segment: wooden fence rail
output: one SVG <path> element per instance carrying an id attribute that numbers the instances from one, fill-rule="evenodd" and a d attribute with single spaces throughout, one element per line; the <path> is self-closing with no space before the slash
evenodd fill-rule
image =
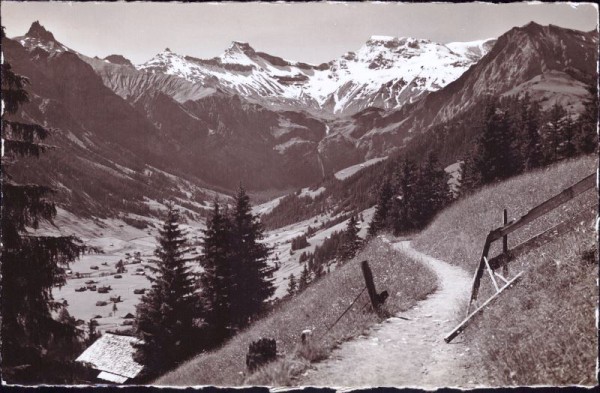
<path id="1" fill-rule="evenodd" d="M 509 259 L 525 252 L 530 249 L 532 244 L 543 244 L 555 230 L 559 232 L 573 225 L 568 221 L 564 222 L 531 238 L 515 247 L 512 251 L 508 251 L 507 235 L 513 232 L 550 212 L 584 192 L 595 186 L 597 175 L 594 173 L 530 210 L 520 218 L 507 223 L 506 209 L 503 215 L 503 226 L 490 231 L 486 237 L 478 266 L 473 277 L 470 300 L 467 309 L 467 318 L 444 339 L 449 342 L 464 329 L 471 319 L 502 292 L 513 284 L 521 276 L 521 272 L 513 280 L 508 280 L 494 272 L 500 266 L 506 267 Z M 497 287 L 496 293 L 481 306 L 471 313 L 471 305 L 477 300 L 481 279 L 486 268 L 490 271 L 493 283 L 495 283 L 494 275 L 504 280 L 506 284 L 501 288 Z M 503 253 L 493 258 L 488 259 L 491 243 L 503 238 Z"/>

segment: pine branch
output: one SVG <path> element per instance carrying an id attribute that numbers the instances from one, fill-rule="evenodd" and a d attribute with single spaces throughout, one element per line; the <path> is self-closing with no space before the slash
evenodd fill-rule
<path id="1" fill-rule="evenodd" d="M 33 142 L 37 139 L 42 140 L 48 137 L 50 132 L 45 128 L 37 124 L 30 124 L 13 121 L 6 120 L 2 119 L 2 125 L 3 135 L 5 139 L 9 138 L 14 135 L 14 136 L 18 136 L 21 140 L 28 142 Z"/>
<path id="2" fill-rule="evenodd" d="M 56 214 L 56 209 L 54 204 L 45 198 L 50 194 L 54 192 L 51 188 L 37 185 L 21 185 L 5 180 L 2 186 L 3 198 L 3 214 L 2 227 L 3 231 L 11 226 L 15 228 L 19 231 L 23 231 L 27 225 L 37 229 L 40 219 L 51 220 Z"/>
<path id="3" fill-rule="evenodd" d="M 36 143 L 21 141 L 5 139 L 4 142 L 5 154 L 7 154 L 21 157 L 32 156 L 39 158 L 40 153 L 42 153 L 49 149 L 53 148 L 53 146 Z"/>

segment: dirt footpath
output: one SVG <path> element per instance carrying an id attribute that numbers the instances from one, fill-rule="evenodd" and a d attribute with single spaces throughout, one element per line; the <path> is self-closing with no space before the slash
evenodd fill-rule
<path id="1" fill-rule="evenodd" d="M 470 353 L 459 336 L 450 344 L 444 343 L 443 338 L 456 324 L 456 311 L 462 316 L 464 303 L 468 296 L 471 280 L 470 275 L 460 268 L 420 253 L 412 248 L 409 242 L 404 241 L 393 244 L 397 249 L 414 259 L 421 261 L 433 270 L 438 278 L 438 290 L 413 308 L 387 320 L 373 327 L 367 336 L 361 336 L 344 344 L 332 353 L 331 357 L 306 373 L 299 385 L 343 387 L 392 386 L 429 388 L 442 387 L 473 387 L 485 384 L 475 367 L 470 366 L 466 360 Z"/>

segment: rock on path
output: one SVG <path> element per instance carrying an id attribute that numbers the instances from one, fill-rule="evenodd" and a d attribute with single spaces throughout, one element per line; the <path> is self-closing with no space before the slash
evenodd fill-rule
<path id="1" fill-rule="evenodd" d="M 413 249 L 407 240 L 393 244 L 397 249 L 415 260 L 421 261 L 434 271 L 438 279 L 438 287 L 437 291 L 411 309 L 387 320 L 371 329 L 370 334 L 345 343 L 339 349 L 334 350 L 330 358 L 318 364 L 306 374 L 300 385 L 309 386 L 354 387 L 387 386 L 431 388 L 440 387 L 475 387 L 483 384 L 478 371 L 467 362 L 468 350 L 458 339 L 447 345 L 442 339 L 456 324 L 456 315 L 464 313 L 462 309 L 468 296 L 471 278 L 468 273 L 460 268 L 428 256 Z"/>

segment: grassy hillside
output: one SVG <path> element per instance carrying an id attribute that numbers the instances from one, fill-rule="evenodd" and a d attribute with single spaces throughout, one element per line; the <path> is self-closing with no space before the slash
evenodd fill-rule
<path id="1" fill-rule="evenodd" d="M 564 220 L 572 220 L 576 228 L 556 238 L 551 242 L 524 255 L 510 263 L 511 276 L 522 270 L 526 272 L 521 281 L 504 294 L 470 325 L 457 340 L 469 346 L 475 364 L 482 364 L 493 385 L 537 385 L 596 384 L 597 333 L 595 316 L 598 297 L 596 281 L 598 273 L 597 235 L 594 230 L 594 220 L 597 209 L 597 190 L 590 190 L 550 214 L 539 219 L 509 236 L 509 248 Z M 596 157 L 585 157 L 580 159 L 561 163 L 546 169 L 526 174 L 496 185 L 489 186 L 477 193 L 456 203 L 441 213 L 430 227 L 423 232 L 414 242 L 415 247 L 424 252 L 474 272 L 488 231 L 500 225 L 502 208 L 509 208 L 509 219 L 518 218 L 528 210 L 595 171 L 597 166 Z M 480 299 L 484 299 L 491 293 L 492 285 L 486 273 L 483 278 Z M 498 242 L 492 250 L 492 256 L 497 253 L 500 246 Z"/>
<path id="2" fill-rule="evenodd" d="M 390 295 L 385 305 L 387 315 L 408 309 L 437 288 L 434 274 L 419 263 L 406 259 L 380 239 L 375 239 L 355 258 L 313 284 L 302 293 L 281 304 L 267 316 L 233 338 L 221 348 L 212 352 L 201 354 L 160 378 L 154 383 L 162 385 L 238 385 L 243 384 L 282 385 L 293 384 L 293 377 L 308 367 L 309 361 L 322 359 L 339 343 L 363 333 L 369 326 L 379 321 L 379 317 L 363 306 L 369 301 L 365 291 L 354 307 L 340 321 L 333 329 L 323 336 L 326 330 L 348 306 L 365 285 L 359 264 L 364 258 L 369 261 L 378 291 L 387 290 Z M 250 376 L 245 376 L 245 357 L 250 342 L 262 337 L 276 338 L 278 352 L 283 353 L 279 361 Z M 305 329 L 312 329 L 314 346 L 309 352 L 298 353 L 299 334 Z"/>

